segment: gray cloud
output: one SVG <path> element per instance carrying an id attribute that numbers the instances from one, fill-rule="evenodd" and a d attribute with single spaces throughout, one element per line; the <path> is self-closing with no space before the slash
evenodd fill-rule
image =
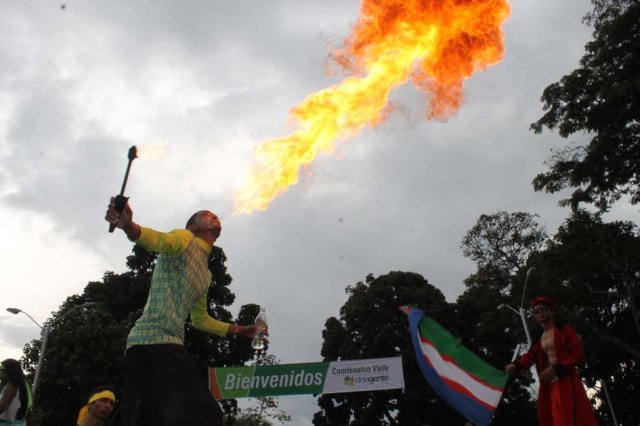
<path id="1" fill-rule="evenodd" d="M 11 316 L 0 318 L 0 343 L 7 346 L 13 346 L 21 349 L 25 344 L 31 342 L 31 340 L 40 338 L 40 330 L 34 324 L 30 324 L 12 317 L 14 315 L 6 313 Z M 8 357 L 5 353 L 0 356 L 0 361 Z"/>

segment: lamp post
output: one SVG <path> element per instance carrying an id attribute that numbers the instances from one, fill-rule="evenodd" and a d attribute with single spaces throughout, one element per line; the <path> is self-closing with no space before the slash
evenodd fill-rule
<path id="1" fill-rule="evenodd" d="M 536 267 L 530 267 L 527 271 L 525 281 L 522 292 L 521 303 L 518 309 L 516 309 L 511 306 L 507 304 L 501 304 L 496 307 L 499 309 L 507 308 L 516 313 L 521 319 L 525 333 L 527 341 L 527 349 L 532 346 L 532 340 L 529 329 L 527 324 L 525 312 L 523 307 L 524 303 L 526 286 L 531 273 Z M 537 373 L 533 365 L 530 370 L 535 380 L 537 381 Z M 517 348 L 514 354 L 514 361 L 519 348 Z"/>
<path id="2" fill-rule="evenodd" d="M 78 305 L 44 327 L 40 326 L 29 314 L 24 311 L 17 308 L 7 308 L 8 311 L 14 314 L 23 313 L 29 317 L 35 324 L 43 330 L 43 335 L 41 348 L 38 361 L 36 368 L 34 380 L 32 388 L 32 394 L 35 399 L 37 385 L 39 381 L 41 370 L 49 334 L 50 334 L 52 324 L 60 320 L 79 308 L 86 308 L 95 306 L 98 303 L 92 302 L 86 302 L 81 305 Z"/>
<path id="3" fill-rule="evenodd" d="M 525 333 L 527 339 L 528 347 L 531 347 L 532 343 L 532 339 L 527 324 L 525 312 L 523 307 L 524 303 L 526 288 L 527 283 L 530 275 L 535 268 L 536 267 L 530 267 L 527 271 L 522 293 L 521 303 L 518 309 L 516 309 L 507 304 L 501 304 L 497 306 L 498 309 L 507 308 L 511 310 L 520 316 L 523 326 Z"/>
<path id="4" fill-rule="evenodd" d="M 7 311 L 14 314 L 23 313 L 33 322 L 42 330 L 43 328 L 40 324 L 33 319 L 28 313 L 17 308 L 13 308 L 9 307 L 10 308 L 6 308 Z"/>
<path id="5" fill-rule="evenodd" d="M 532 339 L 528 327 L 526 320 L 526 316 L 523 308 L 521 307 L 517 310 L 509 305 L 505 304 L 501 304 L 496 307 L 499 309 L 507 308 L 511 310 L 520 316 L 524 328 L 525 334 L 527 339 L 528 347 L 531 347 L 532 343 Z"/>
<path id="6" fill-rule="evenodd" d="M 531 267 L 527 270 L 526 275 L 525 282 L 523 288 L 522 295 L 521 299 L 520 310 L 522 310 L 524 303 L 526 288 L 529 277 L 533 270 L 535 270 L 535 267 Z"/>

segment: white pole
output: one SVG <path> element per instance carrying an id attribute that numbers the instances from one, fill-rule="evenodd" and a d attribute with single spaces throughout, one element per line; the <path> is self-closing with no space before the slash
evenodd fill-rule
<path id="1" fill-rule="evenodd" d="M 35 398 L 37 386 L 39 381 L 42 366 L 48 338 L 50 331 L 50 326 L 51 325 L 47 324 L 43 332 L 43 337 L 42 344 L 37 365 L 32 389 L 32 394 L 33 398 Z"/>
<path id="2" fill-rule="evenodd" d="M 529 329 L 527 324 L 526 317 L 524 309 L 520 306 L 518 313 L 521 319 L 527 340 L 528 345 L 527 349 L 531 347 L 532 345 L 532 340 Z"/>
<path id="3" fill-rule="evenodd" d="M 612 417 L 614 425 L 614 426 L 618 426 L 618 424 L 613 407 L 609 394 L 608 389 L 604 380 L 601 380 L 602 385 L 604 390 L 607 401 Z"/>

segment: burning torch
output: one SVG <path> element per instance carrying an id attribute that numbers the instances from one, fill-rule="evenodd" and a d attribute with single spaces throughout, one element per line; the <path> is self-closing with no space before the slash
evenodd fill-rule
<path id="1" fill-rule="evenodd" d="M 128 201 L 129 197 L 125 197 L 124 193 L 128 178 L 132 162 L 137 156 L 137 150 L 136 146 L 132 146 L 128 152 L 128 162 L 123 182 L 121 189 L 120 194 L 115 197 L 115 208 L 119 213 L 123 211 L 125 206 Z M 112 223 L 109 226 L 109 232 L 111 233 L 116 229 L 116 225 Z"/>

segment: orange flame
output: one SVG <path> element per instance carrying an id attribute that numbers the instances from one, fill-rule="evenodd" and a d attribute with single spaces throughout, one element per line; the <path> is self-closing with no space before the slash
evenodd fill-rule
<path id="1" fill-rule="evenodd" d="M 136 145 L 136 151 L 137 157 L 142 158 L 154 158 L 163 157 L 165 153 L 165 148 L 168 143 L 164 142 L 159 143 L 139 144 Z"/>
<path id="2" fill-rule="evenodd" d="M 352 74 L 339 84 L 308 96 L 301 104 L 291 110 L 291 117 L 297 129 L 288 136 L 263 142 L 256 150 L 253 164 L 235 190 L 235 214 L 249 214 L 256 210 L 265 210 L 272 200 L 298 181 L 299 169 L 308 164 L 321 152 L 333 152 L 335 140 L 356 136 L 366 125 L 374 126 L 382 121 L 389 110 L 388 96 L 391 91 L 411 78 L 414 84 L 425 93 L 428 99 L 427 119 L 443 119 L 456 112 L 461 107 L 464 80 L 477 71 L 499 62 L 503 53 L 503 36 L 500 27 L 509 14 L 510 8 L 506 0 L 362 0 L 359 19 L 345 43 L 345 47 L 332 52 L 333 59 Z"/>

